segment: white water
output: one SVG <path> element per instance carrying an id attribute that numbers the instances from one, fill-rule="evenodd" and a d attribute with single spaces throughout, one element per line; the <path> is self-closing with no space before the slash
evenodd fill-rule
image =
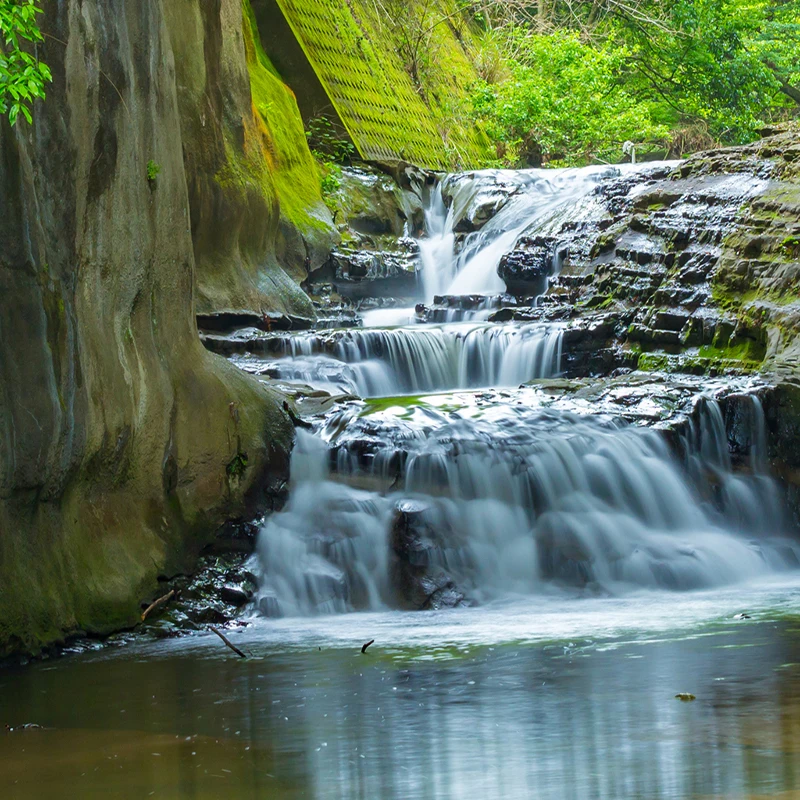
<path id="1" fill-rule="evenodd" d="M 296 481 L 287 510 L 271 518 L 261 536 L 264 573 L 260 609 L 270 615 L 310 614 L 364 608 L 375 610 L 397 603 L 392 590 L 390 540 L 397 504 L 412 500 L 424 535 L 423 562 L 430 573 L 442 569 L 471 600 L 480 603 L 503 597 L 548 593 L 559 586 L 592 594 L 617 595 L 641 588 L 683 590 L 721 586 L 765 576 L 800 564 L 798 546 L 781 536 L 786 529 L 776 485 L 767 475 L 742 476 L 732 473 L 718 404 L 702 400 L 699 426 L 685 437 L 686 462 L 678 463 L 657 431 L 625 426 L 611 420 L 523 407 L 510 408 L 505 419 L 467 420 L 454 413 L 422 426 L 396 424 L 382 428 L 368 417 L 353 419 L 342 435 L 343 420 L 331 422 L 333 456 L 320 438 L 304 433 L 299 436 L 293 473 Z M 326 474 L 331 459 L 335 459 L 337 482 Z M 372 492 L 352 488 L 348 483 L 371 484 Z M 751 457 L 761 459 L 756 443 Z M 760 424 L 754 403 L 754 424 Z"/>
<path id="2" fill-rule="evenodd" d="M 431 190 L 425 210 L 425 236 L 420 240 L 421 276 L 425 300 L 429 302 L 437 295 L 502 294 L 507 288 L 496 272 L 500 261 L 524 234 L 552 234 L 568 219 L 579 218 L 587 220 L 597 211 L 589 196 L 599 183 L 618 176 L 624 172 L 651 169 L 653 164 L 571 169 L 490 170 L 449 176 Z M 475 205 L 490 200 L 502 190 L 511 196 L 494 216 L 477 231 L 467 234 L 457 253 L 455 226 Z"/>
<path id="3" fill-rule="evenodd" d="M 299 381 L 356 393 L 363 397 L 377 397 L 496 386 L 514 387 L 531 380 L 557 374 L 561 358 L 561 328 L 556 325 L 527 324 L 523 325 L 458 324 L 391 329 L 348 330 L 330 334 L 310 333 L 285 337 L 283 348 L 288 357 L 273 363 L 273 373 L 282 379 Z"/>

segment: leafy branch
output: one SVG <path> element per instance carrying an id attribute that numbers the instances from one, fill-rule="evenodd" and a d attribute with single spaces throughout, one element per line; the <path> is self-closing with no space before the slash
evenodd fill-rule
<path id="1" fill-rule="evenodd" d="M 37 43 L 44 40 L 37 23 L 37 15 L 43 11 L 35 5 L 35 0 L 0 0 L 0 114 L 7 115 L 11 125 L 15 125 L 20 114 L 30 123 L 32 119 L 31 105 L 36 98 L 45 99 L 45 84 L 53 80 L 49 67 L 22 47 L 27 43 Z"/>

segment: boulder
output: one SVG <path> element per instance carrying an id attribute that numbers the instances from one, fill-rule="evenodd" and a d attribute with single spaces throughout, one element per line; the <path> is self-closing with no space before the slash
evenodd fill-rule
<path id="1" fill-rule="evenodd" d="M 549 278 L 553 273 L 557 247 L 556 240 L 546 237 L 532 237 L 520 240 L 516 249 L 503 256 L 498 267 L 498 275 L 505 282 L 509 294 L 519 297 L 535 297 L 546 292 Z"/>
<path id="2" fill-rule="evenodd" d="M 444 539 L 447 535 L 435 521 L 435 512 L 430 504 L 414 500 L 404 500 L 397 503 L 390 537 L 392 556 L 392 580 L 402 606 L 414 609 L 427 609 L 459 606 L 466 604 L 466 598 L 443 566 Z"/>

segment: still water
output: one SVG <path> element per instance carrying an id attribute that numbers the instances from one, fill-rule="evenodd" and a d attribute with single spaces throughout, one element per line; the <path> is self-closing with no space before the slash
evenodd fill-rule
<path id="1" fill-rule="evenodd" d="M 800 583 L 787 584 L 785 574 L 780 581 L 684 594 L 645 592 L 620 598 L 591 598 L 562 593 L 495 603 L 482 608 L 420 613 L 383 612 L 277 620 L 254 620 L 245 630 L 228 635 L 253 657 L 239 660 L 212 634 L 115 647 L 0 673 L 0 724 L 37 723 L 45 728 L 0 733 L 0 797 L 229 798 L 704 798 L 794 797 L 800 786 Z M 680 691 L 697 695 L 692 703 L 674 698 Z M 373 637 L 377 642 L 362 656 L 359 645 Z M 752 619 L 733 619 L 744 610 Z"/>

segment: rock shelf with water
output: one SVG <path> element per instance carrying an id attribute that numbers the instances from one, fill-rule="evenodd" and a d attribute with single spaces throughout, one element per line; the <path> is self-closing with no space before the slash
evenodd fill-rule
<path id="1" fill-rule="evenodd" d="M 732 170 L 707 177 L 703 165 L 691 162 L 554 171 L 484 172 L 447 176 L 411 176 L 401 191 L 416 195 L 424 226 L 415 248 L 402 244 L 410 229 L 397 234 L 397 249 L 415 253 L 416 304 L 395 297 L 356 311 L 363 327 L 302 332 L 244 330 L 205 341 L 242 368 L 293 393 L 300 413 L 312 421 L 313 432 L 299 431 L 287 506 L 266 521 L 259 540 L 261 583 L 254 607 L 269 617 L 400 607 L 426 609 L 490 602 L 504 596 L 576 591 L 605 596 L 641 590 L 687 590 L 725 585 L 800 566 L 795 524 L 790 512 L 796 493 L 788 477 L 797 458 L 775 443 L 774 432 L 785 426 L 793 391 L 780 376 L 755 377 L 770 347 L 768 332 L 720 302 L 715 282 L 745 207 L 770 189 L 775 171 L 752 152 Z M 364 238 L 362 289 L 385 278 Z M 317 392 L 331 394 L 321 405 Z"/>

